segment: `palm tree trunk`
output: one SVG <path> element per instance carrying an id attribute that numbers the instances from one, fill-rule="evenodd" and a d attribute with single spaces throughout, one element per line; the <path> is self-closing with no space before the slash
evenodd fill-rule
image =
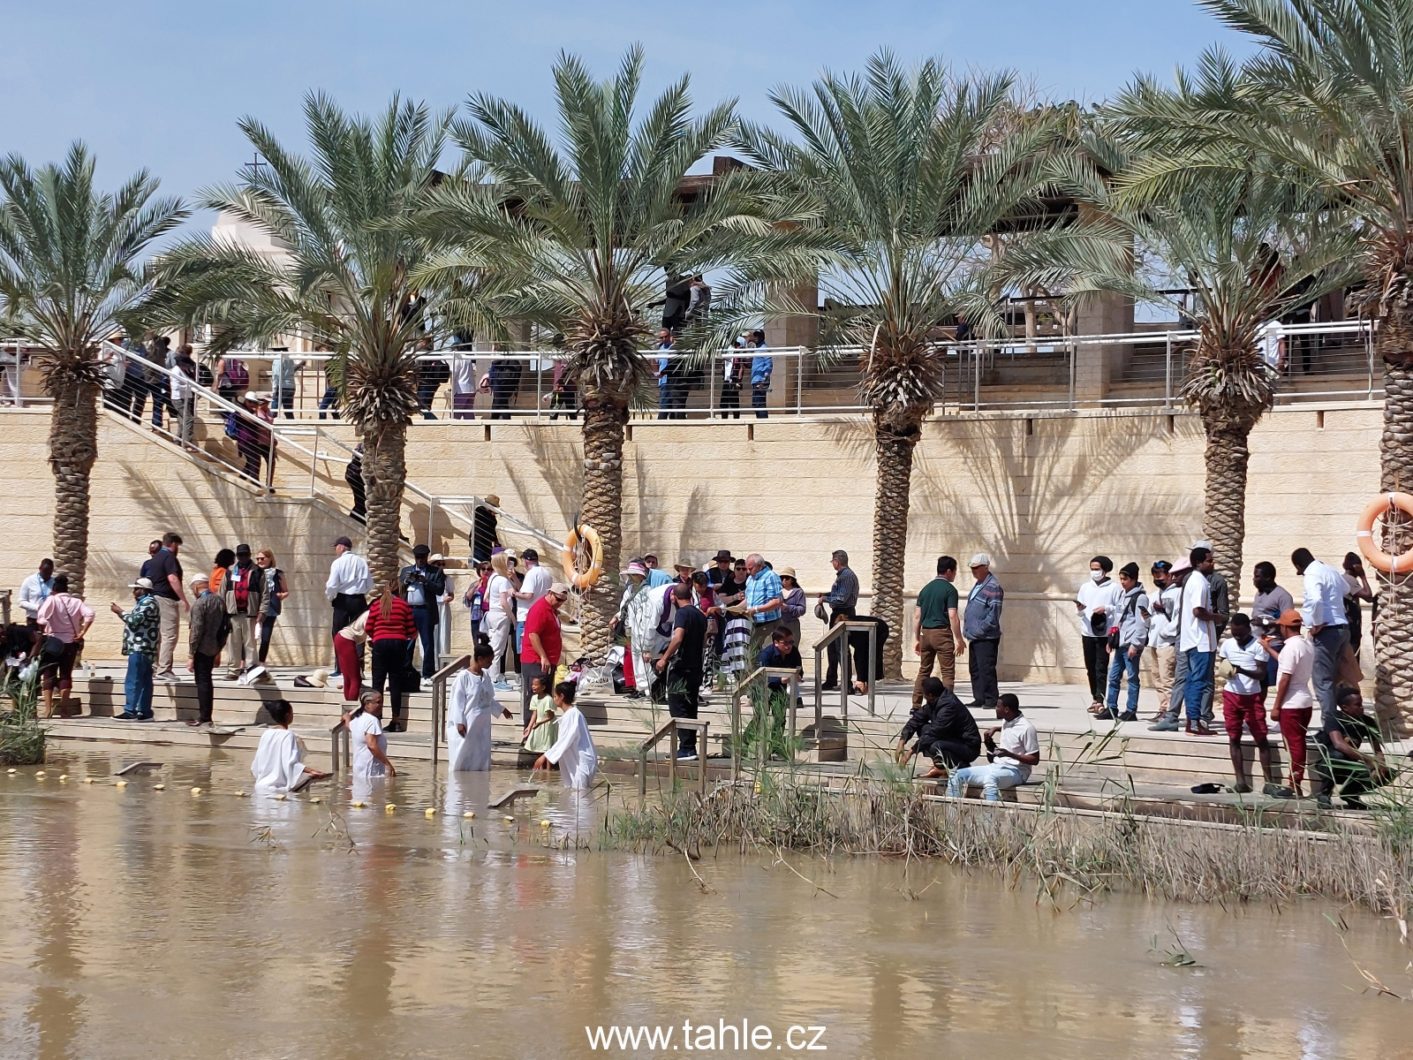
<path id="1" fill-rule="evenodd" d="M 1223 417 L 1203 416 L 1207 441 L 1205 451 L 1204 534 L 1212 543 L 1217 568 L 1226 579 L 1234 602 L 1240 594 L 1245 518 L 1245 509 L 1249 456 L 1249 435 L 1254 423 Z"/>
<path id="2" fill-rule="evenodd" d="M 399 554 L 400 524 L 405 477 L 406 423 L 393 421 L 375 423 L 364 427 L 363 475 L 365 484 L 367 513 L 367 559 L 378 590 L 388 582 L 395 583 L 401 566 Z"/>
<path id="3" fill-rule="evenodd" d="M 97 456 L 97 405 L 98 387 L 56 366 L 47 380 L 49 391 L 54 400 L 49 437 L 49 462 L 55 478 L 55 492 L 53 558 L 57 570 L 68 573 L 73 595 L 83 595 L 88 553 L 91 472 Z"/>
<path id="4" fill-rule="evenodd" d="M 599 586 L 585 597 L 581 615 L 581 636 L 584 653 L 594 660 L 602 659 L 611 645 L 610 625 L 617 609 L 622 531 L 622 455 L 628 408 L 612 401 L 586 400 L 583 434 L 584 447 L 582 520 L 598 533 L 602 544 L 604 577 Z"/>
<path id="5" fill-rule="evenodd" d="M 1384 427 L 1380 443 L 1382 492 L 1413 492 L 1413 293 L 1405 293 L 1389 310 L 1379 334 L 1379 348 L 1385 362 L 1385 392 Z M 1377 617 L 1372 629 L 1375 648 L 1376 705 L 1379 718 L 1401 736 L 1413 732 L 1413 580 L 1407 573 L 1393 576 L 1377 571 Z M 1396 556 L 1413 547 L 1413 522 L 1386 520 L 1382 549 Z"/>
<path id="6" fill-rule="evenodd" d="M 875 424 L 875 437 L 877 477 L 873 532 L 873 558 L 874 614 L 888 624 L 890 635 L 884 647 L 883 676 L 888 680 L 902 679 L 902 645 L 904 629 L 903 589 L 910 501 L 910 482 L 914 451 L 919 439 L 919 430 Z"/>

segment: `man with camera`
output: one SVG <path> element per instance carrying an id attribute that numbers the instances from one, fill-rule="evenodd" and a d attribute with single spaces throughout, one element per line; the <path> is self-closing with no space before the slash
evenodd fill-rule
<path id="1" fill-rule="evenodd" d="M 436 633 L 439 615 L 439 602 L 445 591 L 445 575 L 441 569 L 429 562 L 430 548 L 424 543 L 414 547 L 414 564 L 402 569 L 399 579 L 404 591 L 405 600 L 411 608 L 421 647 L 421 676 L 428 680 L 435 674 L 437 667 Z M 412 666 L 412 644 L 409 643 L 407 665 Z"/>

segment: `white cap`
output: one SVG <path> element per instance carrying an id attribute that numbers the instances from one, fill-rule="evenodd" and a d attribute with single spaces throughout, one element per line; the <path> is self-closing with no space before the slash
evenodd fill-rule
<path id="1" fill-rule="evenodd" d="M 969 562 L 969 567 L 985 566 L 990 567 L 993 562 L 989 554 L 984 552 L 980 552 L 973 555 Z"/>

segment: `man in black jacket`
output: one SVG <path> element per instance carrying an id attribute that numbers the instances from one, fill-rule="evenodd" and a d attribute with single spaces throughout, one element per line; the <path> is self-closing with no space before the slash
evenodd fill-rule
<path id="1" fill-rule="evenodd" d="M 445 591 L 445 575 L 440 568 L 429 563 L 430 547 L 419 543 L 414 549 L 414 564 L 402 569 L 399 578 L 407 604 L 411 607 L 422 651 L 421 676 L 430 679 L 437 670 L 436 630 L 439 618 L 439 602 Z M 409 642 L 407 664 L 411 668 L 413 647 Z"/>
<path id="2" fill-rule="evenodd" d="M 923 682 L 924 706 L 929 702 L 935 703 L 930 715 L 918 728 L 915 751 L 933 759 L 934 767 L 920 779 L 938 779 L 947 776 L 947 770 L 966 766 L 980 756 L 981 740 L 979 730 L 970 712 L 961 701 L 936 678 L 931 678 Z"/>

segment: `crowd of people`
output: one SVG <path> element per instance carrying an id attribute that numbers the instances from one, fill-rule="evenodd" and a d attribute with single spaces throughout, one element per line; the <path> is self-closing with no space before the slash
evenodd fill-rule
<path id="1" fill-rule="evenodd" d="M 1199 541 L 1183 559 L 1151 563 L 1152 589 L 1143 586 L 1140 566 L 1096 555 L 1073 599 L 1092 715 L 1116 723 L 1135 722 L 1147 654 L 1160 704 L 1149 728 L 1211 737 L 1218 678 L 1236 792 L 1253 790 L 1240 740 L 1249 732 L 1268 796 L 1301 797 L 1308 771 L 1323 802 L 1340 782 L 1349 800 L 1392 775 L 1357 690 L 1363 602 L 1374 599 L 1360 560 L 1351 552 L 1338 570 L 1299 548 L 1290 556 L 1304 599 L 1299 610 L 1269 561 L 1254 565 L 1252 613 L 1237 612 L 1211 546 Z M 493 495 L 473 516 L 471 577 L 458 595 L 443 557 L 421 543 L 394 581 L 379 586 L 349 537 L 337 538 L 325 590 L 331 613 L 333 669 L 360 725 L 367 767 L 381 766 L 376 737 L 405 730 L 405 697 L 433 675 L 450 642 L 450 606 L 458 597 L 468 612 L 475 646 L 472 664 L 453 685 L 446 735 L 454 768 L 484 768 L 496 693 L 519 689 L 523 748 L 548 762 L 593 760 L 592 741 L 577 720 L 566 726 L 583 660 L 571 666 L 564 653 L 560 613 L 573 594 L 528 547 L 519 552 L 500 543 Z M 859 581 L 842 549 L 832 553 L 833 583 L 811 603 L 793 568 L 722 549 L 704 563 L 662 562 L 651 552 L 626 562 L 607 665 L 618 691 L 666 705 L 673 718 L 696 720 L 703 692 L 735 690 L 749 670 L 765 668 L 769 710 L 756 712 L 746 741 L 783 754 L 784 710 L 803 674 L 801 620 L 810 612 L 829 625 L 849 621 L 847 635 L 830 639 L 822 689 L 838 690 L 841 667 L 857 693 L 878 677 L 889 625 L 859 611 Z M 997 694 L 1004 592 L 988 554 L 976 553 L 965 601 L 956 586 L 959 561 L 945 554 L 917 596 L 912 622 L 919 667 L 897 756 L 925 755 L 952 785 L 979 784 L 987 798 L 1025 779 L 1039 758 L 1033 730 L 1015 697 Z M 150 721 L 154 682 L 177 682 L 181 613 L 188 613 L 187 668 L 197 686 L 197 725 L 212 725 L 215 672 L 224 658 L 227 681 L 260 680 L 289 587 L 272 551 L 243 544 L 218 550 L 208 571 L 185 579 L 179 533 L 154 539 L 131 587 L 131 606 L 110 605 L 122 625 L 127 671 L 120 721 Z M 6 631 L 10 659 L 32 657 L 38 667 L 43 717 L 69 714 L 74 667 L 96 615 L 46 558 L 20 587 L 18 601 L 26 622 Z M 1276 777 L 1268 736 L 1277 726 L 1290 759 L 1287 784 Z M 699 757 L 696 728 L 682 727 L 674 753 L 683 762 Z M 955 693 L 958 661 L 967 658 L 972 701 L 964 704 Z M 972 710 L 994 711 L 1001 725 L 982 738 Z M 1317 701 L 1316 761 L 1311 764 L 1307 739 Z M 385 729 L 380 720 L 385 693 L 392 711 Z M 364 688 L 365 652 L 371 665 L 370 687 Z M 985 745 L 989 765 L 974 766 Z"/>

